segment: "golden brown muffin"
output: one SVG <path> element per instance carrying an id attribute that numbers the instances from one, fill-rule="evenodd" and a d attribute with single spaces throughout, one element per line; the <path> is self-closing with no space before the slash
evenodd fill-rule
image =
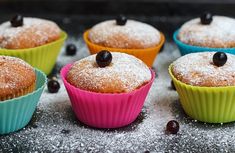
<path id="1" fill-rule="evenodd" d="M 0 25 L 0 48 L 13 49 L 20 49 L 31 48 L 43 45 L 54 41 L 60 38 L 60 34 L 61 30 L 60 29 L 54 22 L 42 19 L 34 18 L 29 18 L 29 17 L 23 19 L 23 25 L 21 26 L 16 27 L 12 27 L 10 22 L 8 21 Z"/>
<path id="2" fill-rule="evenodd" d="M 235 84 L 235 56 L 231 54 L 226 53 L 227 57 L 227 62 L 222 66 L 216 66 L 213 62 L 213 56 L 216 52 L 202 52 L 200 53 L 192 53 L 181 57 L 174 62 L 173 63 L 172 68 L 172 72 L 175 77 L 180 81 L 187 84 L 195 86 L 211 87 L 228 86 L 234 86 Z"/>
<path id="3" fill-rule="evenodd" d="M 131 55 L 123 53 L 112 52 L 112 61 L 110 65 L 102 68 L 97 65 L 96 60 L 96 54 L 87 57 L 74 63 L 67 75 L 66 80 L 72 85 L 76 87 L 84 90 L 96 92 L 101 93 L 123 93 L 132 91 L 142 86 L 150 81 L 151 77 L 151 73 L 148 67 L 140 60 Z"/>
<path id="4" fill-rule="evenodd" d="M 235 28 L 234 30 L 235 24 L 235 20 L 232 18 L 221 16 L 214 16 L 212 21 L 211 23 L 206 25 L 202 24 L 201 23 L 200 18 L 193 19 L 183 24 L 179 31 L 178 38 L 178 39 L 184 43 L 195 46 L 209 47 L 212 48 L 230 48 L 235 47 Z"/>
<path id="5" fill-rule="evenodd" d="M 34 69 L 28 64 L 22 60 L 14 57 L 4 56 L 0 56 L 0 101 L 6 100 L 21 96 L 31 92 L 34 91 L 36 83 L 36 75 Z"/>
<path id="6" fill-rule="evenodd" d="M 121 26 L 116 24 L 116 20 L 109 20 L 100 23 L 96 25 L 89 31 L 88 38 L 92 43 L 106 47 L 116 48 L 131 49 L 141 49 L 154 47 L 159 44 L 161 39 L 160 32 L 152 26 L 151 26 L 147 24 L 132 20 L 127 20 L 126 24 Z"/>

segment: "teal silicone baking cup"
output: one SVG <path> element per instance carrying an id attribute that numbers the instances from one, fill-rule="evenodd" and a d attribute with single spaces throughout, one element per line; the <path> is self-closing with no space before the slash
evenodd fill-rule
<path id="1" fill-rule="evenodd" d="M 232 54 L 235 54 L 235 48 L 214 48 L 204 47 L 189 45 L 182 42 L 177 38 L 178 36 L 179 30 L 176 30 L 173 35 L 173 39 L 176 44 L 178 47 L 182 56 L 190 53 L 201 52 L 205 52 L 206 50 L 206 52 L 210 51 L 211 53 L 211 51 L 216 52 L 224 52 Z"/>
<path id="2" fill-rule="evenodd" d="M 0 101 L 0 134 L 5 134 L 16 131 L 24 127 L 29 123 L 36 108 L 44 88 L 46 84 L 46 76 L 44 73 L 37 69 L 35 69 L 36 75 L 36 87 L 35 91 L 29 94 L 23 96 L 8 100 L 2 101 Z"/>

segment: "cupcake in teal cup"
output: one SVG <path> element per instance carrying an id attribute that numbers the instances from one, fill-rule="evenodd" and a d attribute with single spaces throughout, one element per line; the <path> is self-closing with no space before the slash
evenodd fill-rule
<path id="1" fill-rule="evenodd" d="M 33 68 L 29 64 L 18 58 L 7 56 L 0 56 L 0 134 L 5 134 L 16 131 L 26 126 L 30 121 L 35 110 L 46 83 L 46 77 L 44 73 L 39 70 Z"/>
<path id="2" fill-rule="evenodd" d="M 183 24 L 180 29 L 176 30 L 174 33 L 173 38 L 180 51 L 181 55 L 183 55 L 196 52 L 213 51 L 226 52 L 226 53 L 235 54 L 235 19 L 229 17 L 221 16 L 214 16 L 210 13 L 203 13 L 200 18 L 196 18 L 189 21 Z"/>

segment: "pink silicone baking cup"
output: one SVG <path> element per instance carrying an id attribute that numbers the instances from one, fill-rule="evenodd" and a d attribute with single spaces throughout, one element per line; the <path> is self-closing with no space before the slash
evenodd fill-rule
<path id="1" fill-rule="evenodd" d="M 98 128 L 116 128 L 125 126 L 131 123 L 136 119 L 142 108 L 147 95 L 155 77 L 155 73 L 151 70 L 152 77 L 149 83 L 134 91 L 127 93 L 112 94 L 108 93 L 99 93 L 87 91 L 77 88 L 68 83 L 66 80 L 67 73 L 70 68 L 73 64 L 68 64 L 62 68 L 60 73 L 71 102 L 72 108 L 76 115 L 79 120 L 87 125 Z"/>

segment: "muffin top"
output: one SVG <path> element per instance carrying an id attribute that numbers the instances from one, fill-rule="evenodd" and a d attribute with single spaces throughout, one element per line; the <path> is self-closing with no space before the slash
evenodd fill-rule
<path id="1" fill-rule="evenodd" d="M 102 93 L 124 93 L 132 91 L 142 86 L 147 83 L 151 80 L 151 72 L 147 66 L 140 60 L 131 55 L 123 53 L 112 52 L 112 61 L 108 66 L 104 67 L 99 67 L 96 61 L 96 55 L 92 55 L 85 58 L 74 63 L 67 75 L 66 80 L 72 85 L 76 87 L 84 90 Z"/>
<path id="2" fill-rule="evenodd" d="M 118 25 L 115 20 L 109 20 L 100 23 L 94 26 L 89 32 L 88 39 L 93 43 L 107 47 L 115 48 L 134 49 L 140 49 L 154 47 L 159 44 L 161 39 L 160 32 L 152 26 L 147 24 L 132 20 L 127 20 L 126 24 L 124 25 Z"/>
<path id="3" fill-rule="evenodd" d="M 34 18 L 27 17 L 23 18 L 23 25 L 21 26 L 14 27 L 12 26 L 10 21 L 5 22 L 0 25 L 0 48 L 13 49 L 21 49 L 37 47 L 56 40 L 59 39 L 61 30 L 60 29 L 54 22 L 42 19 Z"/>
<path id="4" fill-rule="evenodd" d="M 193 19 L 183 24 L 179 31 L 178 38 L 178 39 L 184 43 L 189 44 L 194 46 L 198 46 L 216 48 L 230 48 L 235 47 L 235 28 L 234 30 L 235 24 L 235 20 L 232 18 L 221 16 L 213 16 L 213 21 L 209 24 L 202 24 L 200 18 Z"/>
<path id="5" fill-rule="evenodd" d="M 227 57 L 227 59 L 226 63 L 222 66 L 216 66 L 213 62 L 213 57 L 215 53 L 216 52 L 203 52 L 199 53 L 192 53 L 181 57 L 174 62 L 173 61 L 172 68 L 172 72 L 176 79 L 184 83 L 195 86 L 211 87 L 226 86 L 234 86 L 235 84 L 235 56 L 231 54 L 226 53 Z"/>
<path id="6" fill-rule="evenodd" d="M 0 97 L 1 97 L 13 94 L 31 86 L 36 82 L 36 75 L 34 69 L 28 64 L 22 60 L 14 57 L 4 56 L 0 56 Z"/>

